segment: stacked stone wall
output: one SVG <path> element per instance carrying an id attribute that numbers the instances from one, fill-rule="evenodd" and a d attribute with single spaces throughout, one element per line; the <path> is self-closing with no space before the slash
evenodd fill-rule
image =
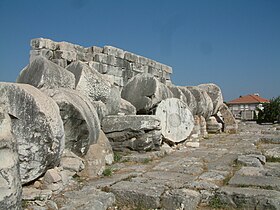
<path id="1" fill-rule="evenodd" d="M 73 62 L 78 60 L 87 63 L 91 67 L 95 69 L 99 72 L 107 76 L 109 80 L 121 89 L 125 85 L 129 79 L 138 74 L 145 73 L 149 73 L 153 75 L 165 84 L 171 84 L 170 77 L 172 73 L 172 67 L 166 65 L 145 57 L 111 46 L 97 47 L 98 46 L 84 47 L 66 42 L 56 42 L 49 39 L 39 38 L 31 39 L 30 64 L 36 56 L 41 55 L 64 68 Z"/>

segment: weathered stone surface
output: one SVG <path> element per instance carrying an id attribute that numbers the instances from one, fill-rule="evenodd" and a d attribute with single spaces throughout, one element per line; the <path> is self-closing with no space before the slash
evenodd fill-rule
<path id="1" fill-rule="evenodd" d="M 120 107 L 119 112 L 120 113 L 127 115 L 136 115 L 136 108 L 129 102 L 123 99 L 121 99 Z"/>
<path id="2" fill-rule="evenodd" d="M 220 107 L 223 103 L 223 99 L 222 92 L 220 88 L 220 87 L 215 84 L 211 83 L 207 84 L 202 84 L 198 85 L 199 88 L 205 90 L 210 97 L 213 103 L 213 114 L 215 114 L 219 111 Z"/>
<path id="3" fill-rule="evenodd" d="M 247 167 L 242 167 L 240 170 L 235 173 L 236 175 L 247 176 L 264 176 L 265 174 L 265 170 L 263 168 L 259 167 L 249 167 L 245 166 Z"/>
<path id="4" fill-rule="evenodd" d="M 128 149 L 132 150 L 141 151 L 158 150 L 161 143 L 161 131 L 160 120 L 154 116 L 144 115 L 127 115 L 123 116 L 108 116 L 103 119 L 102 124 L 102 129 L 110 141 L 113 148 L 113 150 L 128 150 Z"/>
<path id="5" fill-rule="evenodd" d="M 187 210 L 191 210 L 196 209 L 200 201 L 200 197 L 201 197 L 199 193 L 193 190 L 185 189 L 174 189 L 176 190 L 167 191 L 163 194 L 161 198 L 161 202 L 163 209 L 168 210 L 178 209 Z"/>
<path id="6" fill-rule="evenodd" d="M 238 124 L 229 108 L 228 108 L 226 104 L 222 103 L 224 104 L 221 104 L 219 110 L 223 118 L 224 126 L 224 132 L 232 133 L 236 133 L 238 128 Z"/>
<path id="7" fill-rule="evenodd" d="M 100 101 L 104 102 L 107 107 L 109 115 L 110 114 L 117 114 L 119 109 L 121 97 L 119 92 L 117 88 L 108 81 L 104 79 L 102 75 L 98 72 L 96 70 L 92 69 L 87 65 L 81 62 L 77 61 L 78 62 L 74 62 L 67 67 L 68 70 L 74 74 L 76 79 L 76 83 L 75 85 L 77 90 L 81 91 L 83 94 L 91 98 L 91 100 L 96 101 Z"/>
<path id="8" fill-rule="evenodd" d="M 274 147 L 274 148 L 266 150 L 264 153 L 264 156 L 266 156 L 266 158 L 273 159 L 278 160 L 276 159 L 280 160 L 280 147 Z"/>
<path id="9" fill-rule="evenodd" d="M 206 91 L 195 86 L 189 86 L 187 87 L 186 87 L 192 94 L 195 98 L 197 106 L 196 107 L 196 115 L 201 115 L 206 118 L 206 119 L 212 115 L 213 111 L 213 103 L 211 99 L 208 95 Z"/>
<path id="10" fill-rule="evenodd" d="M 211 118 L 210 116 L 206 122 L 207 132 L 210 133 L 214 134 L 219 133 L 223 132 L 222 131 L 222 123 L 219 123 L 214 116 L 211 116 Z"/>
<path id="11" fill-rule="evenodd" d="M 91 103 L 89 99 L 78 91 L 74 90 L 60 88 L 55 90 L 49 90 L 43 91 L 49 95 L 58 105 L 60 110 L 60 114 L 63 121 L 65 133 L 65 148 L 70 150 L 76 154 L 82 156 L 86 154 L 88 150 L 90 145 L 96 143 L 99 135 L 100 129 L 100 123 L 96 111 L 94 107 Z"/>
<path id="12" fill-rule="evenodd" d="M 41 56 L 37 56 L 33 61 L 33 62 L 23 69 L 17 79 L 17 83 L 24 83 L 29 84 L 36 87 L 40 89 L 42 88 L 47 89 L 57 88 L 62 87 L 67 88 L 74 89 L 75 85 L 75 79 L 74 75 L 65 69 L 52 62 Z"/>
<path id="13" fill-rule="evenodd" d="M 219 199 L 222 204 L 226 205 L 230 208 L 245 209 L 279 209 L 280 205 L 280 192 L 272 190 L 256 189 L 249 188 L 223 187 L 217 194 Z"/>
<path id="14" fill-rule="evenodd" d="M 266 189 L 271 189 L 275 190 L 280 191 L 280 178 L 276 177 L 268 176 L 245 176 L 237 174 L 230 179 L 229 184 L 233 186 L 243 186 L 248 187 L 252 186 L 261 188 Z"/>
<path id="15" fill-rule="evenodd" d="M 139 207 L 144 208 L 151 209 L 155 209 L 160 207 L 160 197 L 163 193 L 165 189 L 164 187 L 159 185 L 155 186 L 148 183 L 133 182 L 125 181 L 121 181 L 111 187 L 110 186 L 110 191 L 114 193 L 115 194 L 117 203 L 121 205 L 133 206 L 135 208 Z"/>
<path id="16" fill-rule="evenodd" d="M 187 104 L 193 115 L 196 115 L 197 111 L 197 103 L 195 98 L 191 92 L 186 88 L 188 87 L 181 86 L 177 86 L 185 96 L 185 97 L 187 100 Z"/>
<path id="17" fill-rule="evenodd" d="M 56 166 L 59 162 L 64 146 L 64 130 L 62 121 L 59 114 L 59 109 L 56 103 L 36 88 L 26 84 L 6 83 L 0 83 L 0 102 L 9 114 L 13 116 L 12 131 L 15 135 L 18 144 L 18 148 L 20 164 L 20 174 L 22 183 L 26 183 L 35 179 L 44 173 L 49 168 Z"/>
<path id="18" fill-rule="evenodd" d="M 106 105 L 101 101 L 91 101 L 91 102 L 94 107 L 96 111 L 100 122 L 101 122 L 104 117 L 108 115 L 108 111 Z"/>
<path id="19" fill-rule="evenodd" d="M 153 75 L 149 74 L 138 74 L 130 80 L 128 82 L 124 87 L 121 94 L 123 99 L 127 100 L 128 101 L 133 105 L 135 106 L 138 113 L 150 113 L 153 108 L 162 100 L 167 98 L 171 98 L 173 94 L 172 93 L 166 86 L 158 81 Z"/>
<path id="20" fill-rule="evenodd" d="M 103 131 L 101 131 L 99 137 L 97 141 L 97 143 L 91 145 L 86 155 L 83 157 L 85 161 L 85 168 L 82 172 L 81 175 L 91 178 L 93 178 L 102 175 L 102 174 L 105 169 L 105 165 L 108 164 L 112 164 L 114 160 L 114 155 L 112 149 L 112 148 L 108 139 L 105 135 Z"/>
<path id="21" fill-rule="evenodd" d="M 186 139 L 190 134 L 193 129 L 194 125 L 194 119 L 192 114 L 187 105 L 187 104 L 176 98 L 170 98 L 163 100 L 157 105 L 155 116 L 161 120 L 162 133 L 165 139 L 172 142 L 180 142 Z"/>
<path id="22" fill-rule="evenodd" d="M 61 181 L 62 179 L 57 168 L 53 168 L 55 169 L 49 169 L 45 174 L 43 178 L 43 181 L 48 184 L 55 183 Z"/>
<path id="23" fill-rule="evenodd" d="M 104 46 L 103 49 L 103 53 L 110 55 L 112 55 L 116 57 L 121 58 L 123 59 L 124 57 L 124 51 L 121 49 L 111 46 Z"/>
<path id="24" fill-rule="evenodd" d="M 82 171 L 84 168 L 84 159 L 81 158 L 76 155 L 72 152 L 66 149 L 65 149 L 62 156 L 60 163 L 60 165 L 63 169 L 71 171 L 75 172 L 74 173 Z"/>
<path id="25" fill-rule="evenodd" d="M 65 204 L 59 209 L 64 210 L 74 209 L 77 210 L 107 210 L 108 208 L 113 206 L 115 202 L 115 197 L 113 193 L 109 193 L 103 192 L 90 186 L 87 186 L 78 191 L 68 192 L 65 193 L 64 196 L 66 200 Z"/>
<path id="26" fill-rule="evenodd" d="M 200 128 L 201 128 L 200 132 L 202 137 L 207 137 L 208 134 L 207 129 L 207 124 L 205 118 L 202 116 L 200 116 Z"/>
<path id="27" fill-rule="evenodd" d="M 58 47 L 57 43 L 49 39 L 41 38 L 35 38 L 30 41 L 30 45 L 32 48 L 33 49 L 45 49 L 43 48 L 47 49 L 54 50 L 58 49 Z"/>
<path id="28" fill-rule="evenodd" d="M 172 93 L 174 98 L 177 98 L 184 102 L 188 104 L 188 100 L 185 95 L 179 87 L 174 85 L 169 85 L 167 86 Z"/>
<path id="29" fill-rule="evenodd" d="M 204 173 L 199 176 L 199 179 L 208 181 L 219 182 L 223 181 L 229 173 L 224 171 L 209 171 Z"/>
<path id="30" fill-rule="evenodd" d="M 52 60 L 53 58 L 53 51 L 48 49 L 42 49 L 40 50 L 31 50 L 30 52 L 30 56 L 29 63 L 32 63 L 37 56 L 42 56 L 49 60 Z"/>
<path id="31" fill-rule="evenodd" d="M 50 198 L 52 195 L 52 191 L 50 190 L 40 190 L 35 188 L 29 187 L 23 187 L 22 198 L 22 200 L 32 201 L 33 200 L 45 200 L 50 199 Z"/>
<path id="32" fill-rule="evenodd" d="M 253 155 L 242 155 L 238 156 L 237 163 L 239 163 L 246 166 L 257 167 L 261 167 L 262 169 L 262 164 L 266 163 L 265 162 L 265 156 L 259 155 L 255 155 L 251 154 Z"/>
<path id="33" fill-rule="evenodd" d="M 17 143 L 15 138 L 12 133 L 12 126 L 10 117 L 2 108 L 0 102 L 0 209 L 21 209 L 21 195 L 22 191 L 19 170 L 19 161 L 17 151 Z"/>

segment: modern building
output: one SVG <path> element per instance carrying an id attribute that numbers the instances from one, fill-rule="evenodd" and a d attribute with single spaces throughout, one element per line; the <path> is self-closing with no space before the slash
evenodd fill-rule
<path id="1" fill-rule="evenodd" d="M 258 112 L 257 108 L 261 109 L 263 108 L 262 104 L 265 103 L 269 103 L 269 100 L 266 99 L 259 96 L 259 94 L 249 94 L 251 95 L 241 96 L 233 100 L 227 102 L 227 104 L 229 108 L 232 112 L 235 118 L 238 118 L 244 120 L 253 120 L 255 116 L 259 115 L 258 114 Z"/>

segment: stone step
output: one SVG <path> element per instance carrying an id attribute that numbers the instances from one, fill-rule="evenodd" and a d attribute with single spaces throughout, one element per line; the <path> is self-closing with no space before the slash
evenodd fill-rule
<path id="1" fill-rule="evenodd" d="M 276 177 L 268 176 L 244 176 L 236 174 L 230 179 L 229 184 L 229 185 L 233 186 L 246 187 L 255 187 L 264 189 L 275 190 L 280 191 L 280 178 Z"/>
<path id="2" fill-rule="evenodd" d="M 272 190 L 256 189 L 249 188 L 227 187 L 222 187 L 217 193 L 215 198 L 215 202 L 222 206 L 226 209 L 230 208 L 245 209 L 280 209 L 280 192 Z"/>

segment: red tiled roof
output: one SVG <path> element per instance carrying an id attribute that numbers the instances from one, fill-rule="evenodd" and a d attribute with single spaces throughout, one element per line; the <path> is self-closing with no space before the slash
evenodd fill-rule
<path id="1" fill-rule="evenodd" d="M 266 103 L 270 101 L 257 95 L 249 94 L 251 95 L 242 96 L 236 99 L 232 100 L 226 103 L 229 104 L 249 104 L 262 103 Z"/>

